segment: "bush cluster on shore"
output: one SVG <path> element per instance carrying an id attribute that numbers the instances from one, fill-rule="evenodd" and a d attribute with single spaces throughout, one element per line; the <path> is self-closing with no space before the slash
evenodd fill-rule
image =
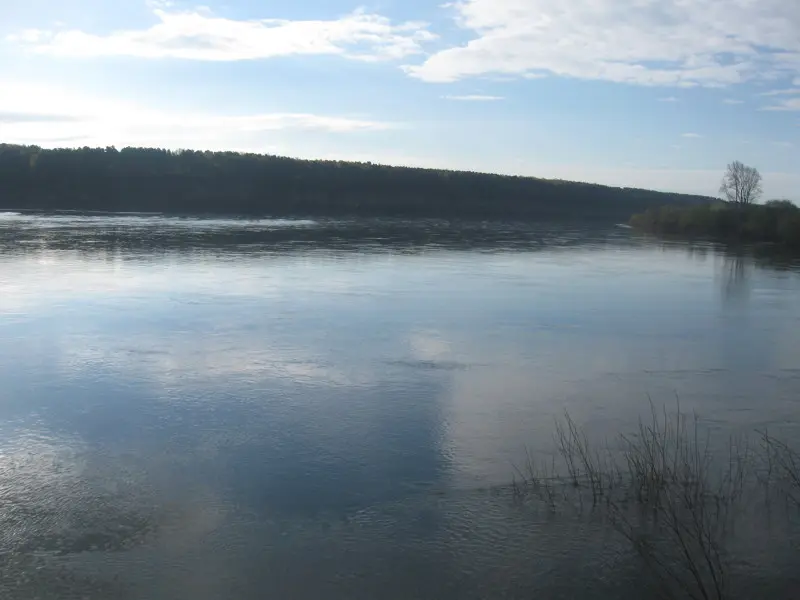
<path id="1" fill-rule="evenodd" d="M 706 238 L 729 242 L 756 243 L 770 243 L 800 251 L 800 207 L 786 200 L 773 200 L 762 204 L 744 205 L 726 202 L 721 202 L 688 207 L 670 206 L 649 209 L 630 218 L 630 226 L 640 230 L 659 234 Z"/>

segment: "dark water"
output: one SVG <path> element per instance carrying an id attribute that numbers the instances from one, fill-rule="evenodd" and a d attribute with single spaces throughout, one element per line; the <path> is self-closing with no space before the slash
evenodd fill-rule
<path id="1" fill-rule="evenodd" d="M 621 228 L 442 223 L 200 220 L 139 216 L 94 217 L 0 215 L 0 596 L 4 598 L 240 599 L 261 598 L 638 598 L 643 594 L 636 565 L 591 518 L 558 520 L 511 501 L 506 487 L 524 454 L 551 451 L 554 419 L 566 409 L 598 440 L 631 429 L 651 404 L 680 402 L 721 435 L 767 427 L 791 439 L 800 439 L 800 269 L 733 256 L 711 246 L 651 242 Z M 752 581 L 777 581 L 794 559 L 767 537 L 759 542 L 765 557 Z"/>

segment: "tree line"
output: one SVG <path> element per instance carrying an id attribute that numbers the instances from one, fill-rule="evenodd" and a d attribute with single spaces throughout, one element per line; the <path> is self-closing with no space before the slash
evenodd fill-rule
<path id="1" fill-rule="evenodd" d="M 337 216 L 349 215 L 448 218 L 498 218 L 552 220 L 578 219 L 627 221 L 631 214 L 661 205 L 693 206 L 711 201 L 706 197 L 525 177 L 324 160 L 303 160 L 269 155 L 185 150 L 180 151 L 146 148 L 103 148 L 45 149 L 35 146 L 0 144 L 0 208 L 13 209 L 131 211 L 189 214 L 213 213 L 282 216 L 296 215 Z"/>

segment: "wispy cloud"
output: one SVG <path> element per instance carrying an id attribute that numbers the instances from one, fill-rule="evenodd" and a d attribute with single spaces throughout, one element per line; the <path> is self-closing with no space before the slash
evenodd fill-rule
<path id="1" fill-rule="evenodd" d="M 370 61 L 399 59 L 423 52 L 422 43 L 436 39 L 425 22 L 411 21 L 396 23 L 383 16 L 360 10 L 336 20 L 235 20 L 216 16 L 207 9 L 187 11 L 179 11 L 161 4 L 153 8 L 155 23 L 149 28 L 138 30 L 122 30 L 103 35 L 76 30 L 26 30 L 8 37 L 9 41 L 24 45 L 36 52 L 65 57 L 129 56 L 152 59 L 165 58 L 212 61 L 252 60 L 294 55 L 338 55 L 352 59 Z"/>
<path id="2" fill-rule="evenodd" d="M 500 101 L 506 99 L 502 96 L 486 95 L 448 95 L 443 97 L 444 99 L 456 101 L 470 101 L 483 102 Z"/>
<path id="3" fill-rule="evenodd" d="M 761 110 L 770 111 L 800 111 L 800 96 L 796 97 L 782 99 L 774 104 L 763 107 Z"/>
<path id="4" fill-rule="evenodd" d="M 767 97 L 787 95 L 800 95 L 800 88 L 790 88 L 788 89 L 782 89 L 772 90 L 759 94 L 760 96 Z"/>
<path id="5" fill-rule="evenodd" d="M 724 104 L 733 105 L 739 105 L 744 103 L 744 101 L 737 99 L 729 98 L 727 98 L 722 101 Z"/>
<path id="6" fill-rule="evenodd" d="M 783 0 L 709 0 L 646 2 L 635 0 L 463 0 L 445 5 L 452 11 L 456 24 L 470 35 L 472 39 L 434 53 L 421 64 L 404 67 L 410 75 L 429 82 L 449 82 L 486 75 L 512 75 L 520 77 L 539 74 L 657 86 L 723 86 L 761 78 L 795 78 L 800 70 L 800 16 L 794 3 Z"/>
<path id="7" fill-rule="evenodd" d="M 692 132 L 687 132 L 680 135 L 684 138 L 695 139 L 701 138 L 704 137 L 700 134 Z"/>
<path id="8" fill-rule="evenodd" d="M 658 99 L 659 102 L 672 103 L 680 101 L 677 97 L 673 96 L 668 96 L 666 97 L 662 97 Z"/>
<path id="9" fill-rule="evenodd" d="M 42 113 L 23 111 L 19 110 L 13 111 L 0 109 L 0 123 L 12 124 L 27 123 L 71 123 L 83 121 L 85 118 L 74 115 L 68 115 L 53 113 Z M 0 98 L 0 105 L 2 101 Z"/>
<path id="10" fill-rule="evenodd" d="M 312 131 L 334 134 L 343 134 L 384 130 L 399 127 L 394 123 L 349 116 L 286 112 L 234 115 L 153 110 L 127 102 L 99 98 L 49 86 L 22 84 L 0 81 L 0 87 L 5 93 L 0 96 L 0 122 L 3 126 L 3 141 L 31 143 L 49 145 L 64 139 L 79 140 L 88 145 L 150 145 L 168 147 L 241 147 L 243 140 L 263 140 L 264 133 L 283 131 Z"/>

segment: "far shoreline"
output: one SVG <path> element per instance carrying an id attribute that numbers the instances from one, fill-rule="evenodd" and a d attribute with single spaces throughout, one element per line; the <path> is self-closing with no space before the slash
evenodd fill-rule
<path id="1" fill-rule="evenodd" d="M 303 160 L 277 156 L 231 152 L 171 151 L 155 148 L 73 148 L 45 149 L 35 146 L 0 144 L 0 209 L 117 213 L 210 214 L 271 215 L 275 217 L 380 217 L 488 220 L 625 222 L 632 214 L 662 205 L 695 206 L 713 202 L 711 197 L 560 180 L 465 171 L 439 170 L 331 160 Z"/>

